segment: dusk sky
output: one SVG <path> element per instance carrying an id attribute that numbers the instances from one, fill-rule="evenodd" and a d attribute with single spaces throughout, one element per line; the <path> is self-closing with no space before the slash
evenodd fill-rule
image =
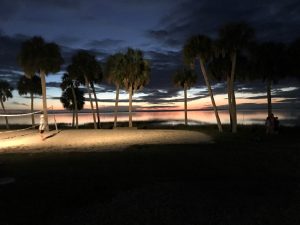
<path id="1" fill-rule="evenodd" d="M 97 55 L 98 61 L 105 62 L 107 56 L 120 51 L 124 51 L 129 47 L 141 49 L 151 64 L 151 81 L 146 88 L 134 96 L 134 105 L 136 109 L 161 109 L 182 107 L 183 94 L 181 90 L 172 85 L 172 76 L 175 70 L 182 67 L 182 47 L 187 38 L 196 34 L 204 34 L 216 39 L 219 27 L 224 23 L 245 21 L 255 28 L 257 41 L 280 41 L 288 43 L 300 36 L 300 2 L 296 0 L 261 0 L 248 0 L 244 1 L 234 0 L 221 1 L 215 0 L 188 0 L 184 1 L 174 0 L 97 0 L 0 0 L 0 79 L 9 81 L 14 86 L 23 73 L 16 60 L 22 42 L 35 35 L 41 36 L 47 41 L 53 41 L 60 45 L 66 65 L 70 62 L 70 57 L 80 49 L 88 50 Z M 237 83 L 237 100 L 241 107 L 265 107 L 267 102 L 265 84 L 261 81 L 256 81 L 249 83 Z M 299 106 L 300 91 L 299 86 L 299 81 L 288 78 L 273 86 L 274 108 L 281 107 L 295 108 Z M 211 106 L 202 76 L 199 75 L 197 85 L 188 92 L 189 108 L 202 109 Z M 48 105 L 54 105 L 55 109 L 62 109 L 59 99 L 61 92 L 59 85 L 63 71 L 56 74 L 47 76 L 47 97 L 49 101 Z M 103 110 L 113 106 L 115 96 L 114 87 L 108 85 L 104 82 L 97 88 L 100 104 Z M 5 103 L 8 109 L 29 109 L 30 99 L 21 97 L 14 91 L 14 98 Z M 214 82 L 213 90 L 218 105 L 226 105 L 225 84 Z M 127 95 L 124 91 L 121 95 L 121 107 L 127 106 Z M 36 108 L 41 108 L 40 100 L 37 100 Z"/>

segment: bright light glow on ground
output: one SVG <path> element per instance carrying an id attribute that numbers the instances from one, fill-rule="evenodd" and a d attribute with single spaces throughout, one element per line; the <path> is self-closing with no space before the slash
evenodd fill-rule
<path id="1" fill-rule="evenodd" d="M 38 131 L 28 131 L 26 132 L 13 134 L 12 138 L 5 138 L 0 136 L 1 142 L 0 153 L 19 152 L 43 152 L 78 151 L 118 151 L 123 150 L 132 145 L 159 144 L 188 144 L 204 142 L 212 142 L 212 138 L 200 132 L 179 130 L 142 130 L 123 128 L 112 130 L 64 130 L 57 134 L 53 131 L 43 136 L 46 137 L 50 137 L 43 141 Z"/>

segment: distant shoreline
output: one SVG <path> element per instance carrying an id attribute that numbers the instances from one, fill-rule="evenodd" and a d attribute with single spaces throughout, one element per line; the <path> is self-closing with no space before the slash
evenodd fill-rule
<path id="1" fill-rule="evenodd" d="M 146 112 L 144 113 L 157 112 L 184 112 L 184 110 L 182 109 L 174 109 L 170 110 L 134 110 L 133 113 L 141 113 Z M 48 110 L 48 114 L 65 114 L 72 113 L 72 111 L 68 110 Z M 14 114 L 29 113 L 32 111 L 28 110 L 6 110 L 6 114 Z M 241 112 L 250 111 L 266 111 L 267 114 L 267 109 L 263 108 L 254 108 L 250 109 L 236 109 Z M 186 111 L 191 112 L 195 112 L 199 111 L 200 112 L 213 111 L 213 109 L 211 108 L 207 108 L 203 109 L 189 109 Z M 300 113 L 300 108 L 291 109 L 275 108 L 272 110 L 277 111 L 288 111 L 286 112 L 293 111 L 299 111 Z M 79 114 L 84 114 L 91 113 L 91 109 L 87 109 L 79 111 Z M 101 111 L 101 108 L 100 110 L 100 114 L 114 114 L 114 111 Z M 219 111 L 226 111 L 229 109 L 225 108 L 218 108 Z M 128 113 L 128 111 L 120 111 L 117 113 Z M 5 113 L 2 112 L 1 111 L 0 115 Z M 40 110 L 35 110 L 35 112 L 38 111 L 42 111 Z"/>

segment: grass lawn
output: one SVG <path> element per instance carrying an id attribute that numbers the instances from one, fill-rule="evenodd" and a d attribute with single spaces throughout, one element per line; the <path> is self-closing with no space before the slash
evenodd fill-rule
<path id="1" fill-rule="evenodd" d="M 282 128 L 280 135 L 266 136 L 262 126 L 247 126 L 239 127 L 239 134 L 226 133 L 218 134 L 216 128 L 211 126 L 190 127 L 215 137 L 215 144 L 171 145 L 158 145 L 134 146 L 122 152 L 58 153 L 14 154 L 0 154 L 0 177 L 12 177 L 16 179 L 15 183 L 0 186 L 0 225 L 25 225 L 29 224 L 50 225 L 97 225 L 109 224 L 124 225 L 158 225 L 162 224 L 179 225 L 252 225 L 261 224 L 300 225 L 300 128 Z M 180 126 L 176 129 L 187 129 Z"/>

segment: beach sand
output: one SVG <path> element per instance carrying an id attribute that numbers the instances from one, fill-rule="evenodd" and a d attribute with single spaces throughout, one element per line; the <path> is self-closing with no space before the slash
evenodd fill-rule
<path id="1" fill-rule="evenodd" d="M 0 134 L 0 153 L 21 153 L 55 152 L 76 151 L 121 151 L 133 145 L 160 144 L 183 144 L 208 143 L 212 143 L 212 138 L 209 136 L 200 132 L 181 130 L 149 130 L 129 129 L 100 130 L 85 129 L 75 130 L 62 130 L 58 132 L 52 130 L 44 135 L 44 141 L 40 136 L 37 130 L 26 131 L 11 133 L 4 133 Z"/>

